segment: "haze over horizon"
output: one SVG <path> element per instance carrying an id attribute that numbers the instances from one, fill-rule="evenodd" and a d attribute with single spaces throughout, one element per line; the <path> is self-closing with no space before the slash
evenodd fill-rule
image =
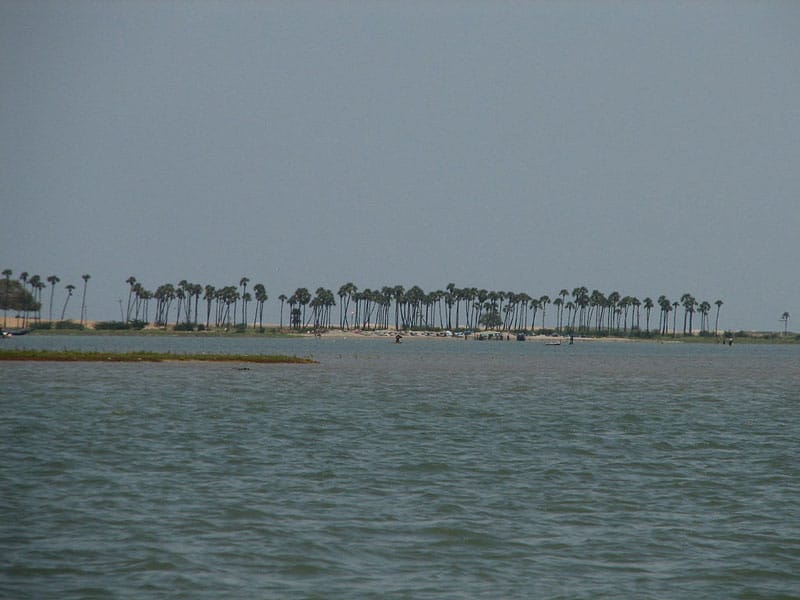
<path id="1" fill-rule="evenodd" d="M 0 1 L 0 196 L 3 201 L 0 268 L 60 277 L 56 297 L 63 301 L 66 283 L 79 288 L 66 316 L 79 319 L 81 274 L 90 273 L 86 315 L 93 320 L 119 319 L 119 301 L 127 298 L 129 275 L 151 290 L 166 282 L 236 285 L 243 275 L 266 286 L 269 297 L 263 321 L 278 322 L 281 295 L 300 287 L 337 289 L 350 280 L 362 289 L 415 284 L 430 292 L 448 284 L 555 297 L 561 288 L 586 287 L 640 298 L 692 294 L 700 301 L 723 300 L 719 328 L 779 331 L 783 311 L 800 320 L 800 168 L 800 4 L 782 2 L 377 2 L 51 1 Z"/>

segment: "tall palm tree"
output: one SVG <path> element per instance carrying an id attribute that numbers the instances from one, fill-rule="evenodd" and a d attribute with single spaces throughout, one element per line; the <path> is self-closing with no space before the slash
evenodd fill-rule
<path id="1" fill-rule="evenodd" d="M 651 311 L 654 306 L 653 300 L 649 297 L 646 297 L 642 303 L 645 309 L 646 315 L 646 331 L 649 335 L 650 329 L 649 323 L 650 321 L 650 317 Z"/>
<path id="2" fill-rule="evenodd" d="M 176 315 L 175 328 L 179 325 L 181 314 L 181 309 L 186 298 L 186 290 L 185 286 L 179 283 L 178 287 L 175 290 L 175 296 L 178 301 Z"/>
<path id="3" fill-rule="evenodd" d="M 205 285 L 203 299 L 206 303 L 207 312 L 206 321 L 206 329 L 208 329 L 210 325 L 210 321 L 211 307 L 212 303 L 216 296 L 216 288 L 212 285 Z"/>
<path id="4" fill-rule="evenodd" d="M 63 306 L 60 320 L 63 321 L 65 317 L 65 312 L 70 298 L 72 297 L 75 286 L 69 283 L 65 288 L 68 293 L 67 297 Z"/>
<path id="5" fill-rule="evenodd" d="M 4 314 L 4 318 L 3 325 L 4 329 L 7 325 L 7 313 L 9 301 L 8 301 L 10 289 L 10 277 L 13 272 L 11 269 L 4 269 L 2 273 L 6 280 L 5 291 Z"/>
<path id="6" fill-rule="evenodd" d="M 542 329 L 545 330 L 545 324 L 546 306 L 552 301 L 548 295 L 542 295 L 539 299 L 540 307 L 542 311 Z"/>
<path id="7" fill-rule="evenodd" d="M 573 316 L 574 316 L 576 307 L 574 302 L 572 300 L 566 301 L 565 308 L 567 311 L 567 329 L 570 334 L 573 332 L 574 323 Z"/>
<path id="8" fill-rule="evenodd" d="M 673 314 L 673 337 L 675 337 L 676 333 L 676 327 L 677 311 L 680 304 L 678 301 L 674 301 L 671 306 L 672 306 Z"/>
<path id="9" fill-rule="evenodd" d="M 702 301 L 699 306 L 699 311 L 701 315 L 701 332 L 708 332 L 708 315 L 711 308 L 711 304 L 707 301 Z"/>
<path id="10" fill-rule="evenodd" d="M 27 284 L 28 279 L 28 275 L 29 275 L 27 271 L 22 271 L 19 276 L 19 280 L 23 282 L 22 285 L 24 289 Z M 27 307 L 23 312 L 23 327 L 25 327 L 27 322 L 28 314 Z"/>
<path id="11" fill-rule="evenodd" d="M 250 281 L 249 277 L 242 277 L 239 282 L 239 286 L 242 288 L 241 297 L 243 301 L 242 313 L 242 317 L 243 325 L 246 329 L 247 321 L 247 303 L 251 296 L 246 296 L 247 292 L 247 286 Z"/>
<path id="12" fill-rule="evenodd" d="M 129 294 L 126 308 L 125 319 L 126 321 L 130 321 L 131 316 L 132 304 L 132 300 L 137 279 L 133 276 L 129 276 L 125 281 L 129 286 Z"/>
<path id="13" fill-rule="evenodd" d="M 145 323 L 149 323 L 149 302 L 154 296 L 152 292 L 148 290 L 143 290 L 141 293 L 141 300 L 143 304 L 143 308 L 142 319 Z"/>
<path id="14" fill-rule="evenodd" d="M 689 293 L 686 293 L 682 295 L 680 300 L 681 304 L 684 308 L 684 319 L 683 334 L 686 335 L 687 321 L 688 316 L 689 335 L 692 335 L 692 318 L 696 302 L 695 298 Z"/>
<path id="15" fill-rule="evenodd" d="M 714 302 L 715 307 L 716 305 L 715 327 L 715 336 L 718 335 L 718 325 L 720 308 L 723 304 L 722 300 L 719 299 Z"/>
<path id="16" fill-rule="evenodd" d="M 539 299 L 534 298 L 530 300 L 530 308 L 532 312 L 531 332 L 535 332 L 535 324 L 538 311 L 541 305 L 541 303 Z"/>
<path id="17" fill-rule="evenodd" d="M 49 306 L 49 317 L 48 319 L 52 327 L 52 310 L 53 306 L 54 290 L 55 286 L 61 279 L 55 275 L 51 275 L 47 277 L 47 282 L 51 283 L 51 294 Z"/>
<path id="18" fill-rule="evenodd" d="M 284 304 L 288 297 L 284 294 L 279 294 L 278 298 L 281 304 L 280 313 L 280 318 L 279 329 L 282 329 L 282 319 Z"/>
<path id="19" fill-rule="evenodd" d="M 297 304 L 299 304 L 302 310 L 302 317 L 300 322 L 300 326 L 305 326 L 306 322 L 306 307 L 310 302 L 312 297 L 308 289 L 304 287 L 296 289 L 293 295 L 295 297 Z"/>
<path id="20" fill-rule="evenodd" d="M 563 298 L 559 296 L 553 300 L 553 304 L 556 308 L 557 312 L 556 317 L 556 329 L 560 332 L 562 331 L 563 321 L 563 312 L 565 303 Z"/>
<path id="21" fill-rule="evenodd" d="M 640 309 L 642 302 L 635 296 L 631 298 L 631 303 L 635 310 L 635 323 L 636 323 L 635 327 L 638 332 L 641 328 L 640 327 Z M 633 325 L 633 317 L 632 319 L 631 329 L 633 330 L 634 326 Z"/>
<path id="22" fill-rule="evenodd" d="M 588 294 L 588 288 L 584 286 L 573 288 L 572 292 L 574 304 L 576 308 L 575 313 L 573 316 L 573 329 L 575 317 L 577 317 L 578 323 L 578 331 L 587 326 L 586 315 L 586 309 L 589 305 L 590 302 Z"/>
<path id="23" fill-rule="evenodd" d="M 783 321 L 784 325 L 784 335 L 785 337 L 788 333 L 788 322 L 790 318 L 790 316 L 789 312 L 784 312 L 782 315 L 780 320 Z"/>
<path id="24" fill-rule="evenodd" d="M 349 328 L 348 314 L 350 303 L 357 292 L 357 286 L 351 282 L 348 282 L 341 286 L 338 291 L 338 295 L 340 298 L 339 310 L 340 314 L 340 328 L 343 329 Z"/>
<path id="25" fill-rule="evenodd" d="M 201 295 L 204 293 L 204 287 L 200 284 L 192 284 L 191 290 L 191 294 L 194 298 L 195 305 L 194 306 L 194 325 L 197 326 L 199 318 L 198 308 Z"/>
<path id="26" fill-rule="evenodd" d="M 82 328 L 83 326 L 86 314 L 85 308 L 86 290 L 88 281 L 91 277 L 89 273 L 81 275 L 84 282 L 82 298 L 81 311 L 81 315 L 80 322 Z"/>
<path id="27" fill-rule="evenodd" d="M 33 297 L 35 302 L 38 302 L 38 306 L 35 310 L 36 314 L 32 318 L 36 319 L 40 319 L 41 313 L 41 290 L 43 286 L 40 275 L 34 274 L 28 279 L 28 283 L 31 287 L 31 293 Z"/>
<path id="28" fill-rule="evenodd" d="M 567 298 L 570 294 L 569 290 L 565 288 L 562 288 L 558 295 L 561 299 L 561 304 L 559 310 L 560 314 L 559 319 L 559 330 L 563 330 L 563 311 L 567 302 Z"/>
<path id="29" fill-rule="evenodd" d="M 254 291 L 256 303 L 256 307 L 253 326 L 255 328 L 256 319 L 258 319 L 259 327 L 263 329 L 263 315 L 264 303 L 267 301 L 268 297 L 265 286 L 260 283 L 254 284 Z"/>
<path id="30" fill-rule="evenodd" d="M 246 292 L 241 296 L 242 304 L 242 321 L 241 325 L 243 328 L 247 328 L 247 305 L 253 300 L 252 296 L 250 292 Z"/>

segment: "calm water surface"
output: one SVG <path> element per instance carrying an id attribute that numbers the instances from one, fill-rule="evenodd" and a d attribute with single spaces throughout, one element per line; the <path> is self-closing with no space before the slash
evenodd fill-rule
<path id="1" fill-rule="evenodd" d="M 26 337 L 2 342 L 22 346 L 111 350 L 145 349 L 178 352 L 263 352 L 315 357 L 317 365 L 0 363 L 0 598 L 800 598 L 800 346 L 577 343 L 554 348 L 532 343 L 416 339 L 292 340 L 206 338 Z"/>

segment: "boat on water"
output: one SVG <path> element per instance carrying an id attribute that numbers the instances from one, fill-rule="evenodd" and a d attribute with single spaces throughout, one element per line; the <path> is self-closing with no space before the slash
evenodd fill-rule
<path id="1" fill-rule="evenodd" d="M 28 327 L 23 329 L 2 329 L 2 338 L 4 338 L 24 335 L 30 333 L 31 330 Z"/>
<path id="2" fill-rule="evenodd" d="M 563 343 L 559 340 L 555 340 L 553 341 L 549 341 L 545 342 L 545 345 L 550 346 L 559 346 Z"/>

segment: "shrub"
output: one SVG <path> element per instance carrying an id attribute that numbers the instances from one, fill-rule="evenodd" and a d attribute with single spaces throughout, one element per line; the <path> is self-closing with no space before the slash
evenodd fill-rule
<path id="1" fill-rule="evenodd" d="M 121 321 L 99 321 L 95 323 L 95 330 L 127 330 L 131 328 L 129 324 L 125 322 Z"/>
<path id="2" fill-rule="evenodd" d="M 83 329 L 82 325 L 73 321 L 69 320 L 65 320 L 63 321 L 59 321 L 55 323 L 55 329 L 62 330 L 79 330 Z"/>
<path id="3" fill-rule="evenodd" d="M 175 331 L 194 331 L 194 327 L 192 323 L 184 322 L 185 323 L 180 323 L 175 325 L 173 329 Z"/>

